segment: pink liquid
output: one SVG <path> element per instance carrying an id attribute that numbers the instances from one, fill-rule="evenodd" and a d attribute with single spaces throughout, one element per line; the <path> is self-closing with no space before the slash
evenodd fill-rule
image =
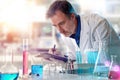
<path id="1" fill-rule="evenodd" d="M 28 74 L 28 55 L 27 51 L 23 51 L 23 75 Z"/>
<path id="2" fill-rule="evenodd" d="M 110 79 L 119 79 L 120 77 L 120 72 L 118 71 L 110 71 L 108 77 Z"/>

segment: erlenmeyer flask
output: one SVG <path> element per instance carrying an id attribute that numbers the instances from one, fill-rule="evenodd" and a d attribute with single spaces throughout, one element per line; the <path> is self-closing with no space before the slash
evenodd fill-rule
<path id="1" fill-rule="evenodd" d="M 116 55 L 111 55 L 111 61 L 109 74 L 109 78 L 112 79 L 116 79 L 120 78 L 120 68 L 116 60 L 117 55 L 116 57 Z"/>
<path id="2" fill-rule="evenodd" d="M 99 42 L 99 46 L 98 55 L 96 60 L 93 74 L 96 76 L 103 77 L 108 77 L 109 67 L 109 62 L 107 56 L 108 52 L 107 54 L 108 50 L 107 52 L 107 43 L 105 42 Z"/>
<path id="3" fill-rule="evenodd" d="M 5 58 L 6 62 L 5 63 L 0 69 L 0 80 L 17 80 L 18 76 L 19 76 L 19 72 L 17 68 L 17 67 L 14 66 L 12 62 L 13 53 L 13 49 L 11 47 L 7 47 L 6 50 Z"/>

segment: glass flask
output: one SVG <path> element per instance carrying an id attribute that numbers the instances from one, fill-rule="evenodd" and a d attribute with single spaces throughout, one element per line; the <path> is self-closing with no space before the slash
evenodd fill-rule
<path id="1" fill-rule="evenodd" d="M 97 58 L 95 64 L 93 74 L 96 76 L 102 77 L 106 77 L 107 78 L 108 77 L 109 67 L 110 64 L 109 63 L 107 55 L 108 53 L 107 54 L 108 50 L 107 47 L 107 43 L 103 41 L 104 42 L 99 42 L 99 46 Z"/>
<path id="2" fill-rule="evenodd" d="M 120 78 L 120 68 L 116 60 L 117 56 L 115 55 L 111 55 L 111 62 L 110 66 L 109 75 L 108 74 L 109 79 L 116 79 Z"/>
<path id="3" fill-rule="evenodd" d="M 7 47 L 6 50 L 5 58 L 6 62 L 5 63 L 0 69 L 0 80 L 17 80 L 18 76 L 19 76 L 19 72 L 16 66 L 14 66 L 13 62 L 12 64 L 13 53 L 13 49 L 11 47 Z"/>

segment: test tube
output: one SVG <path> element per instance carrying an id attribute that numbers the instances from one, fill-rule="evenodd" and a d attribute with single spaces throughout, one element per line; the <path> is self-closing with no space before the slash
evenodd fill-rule
<path id="1" fill-rule="evenodd" d="M 23 40 L 23 75 L 27 75 L 28 73 L 28 50 L 27 52 L 28 48 L 28 39 L 26 38 L 24 39 Z"/>

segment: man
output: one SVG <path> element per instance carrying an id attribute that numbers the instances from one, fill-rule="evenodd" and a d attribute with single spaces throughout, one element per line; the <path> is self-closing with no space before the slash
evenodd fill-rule
<path id="1" fill-rule="evenodd" d="M 120 43 L 116 34 L 107 20 L 103 17 L 97 14 L 87 13 L 89 14 L 81 15 L 77 14 L 72 6 L 68 1 L 64 0 L 58 0 L 54 2 L 53 2 L 49 8 L 47 12 L 47 18 L 51 18 L 50 19 L 54 27 L 59 30 L 60 33 L 67 37 L 74 39 L 76 42 L 76 43 L 80 49 L 80 50 L 83 55 L 86 49 L 97 49 L 98 51 L 99 43 L 99 42 L 104 43 L 106 44 L 104 46 L 106 49 L 107 47 L 109 52 L 106 54 L 104 55 L 110 57 L 110 55 L 115 53 L 119 55 L 120 51 L 119 53 L 118 47 L 120 47 Z M 117 41 L 114 42 L 112 41 L 113 39 Z M 74 46 L 73 49 L 75 49 Z M 113 51 L 117 50 L 116 51 L 116 52 Z M 116 48 L 114 47 L 117 46 Z M 113 37 L 115 38 L 112 38 Z"/>

